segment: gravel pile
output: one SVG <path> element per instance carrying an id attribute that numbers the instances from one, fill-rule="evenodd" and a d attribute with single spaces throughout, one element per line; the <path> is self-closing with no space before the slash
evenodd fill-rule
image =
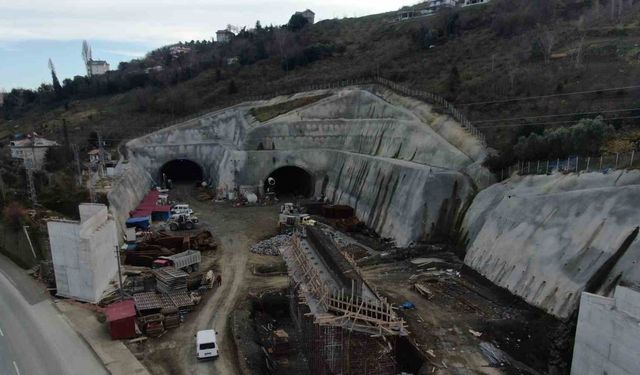
<path id="1" fill-rule="evenodd" d="M 280 256 L 280 248 L 284 247 L 289 245 L 291 241 L 291 236 L 287 234 L 282 234 L 265 240 L 251 246 L 250 251 L 254 253 L 263 255 Z"/>

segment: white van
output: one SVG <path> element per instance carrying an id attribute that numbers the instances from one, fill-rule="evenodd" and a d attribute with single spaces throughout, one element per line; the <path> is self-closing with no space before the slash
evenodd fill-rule
<path id="1" fill-rule="evenodd" d="M 171 213 L 174 214 L 184 214 L 189 215 L 193 214 L 193 210 L 190 208 L 188 204 L 177 204 L 172 207 L 171 208 Z"/>
<path id="2" fill-rule="evenodd" d="M 219 356 L 218 350 L 215 330 L 203 330 L 197 332 L 196 339 L 196 353 L 198 359 L 202 359 L 215 358 Z"/>

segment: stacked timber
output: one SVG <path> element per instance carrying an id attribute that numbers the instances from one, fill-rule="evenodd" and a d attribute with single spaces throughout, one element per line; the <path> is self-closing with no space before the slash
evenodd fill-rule
<path id="1" fill-rule="evenodd" d="M 160 269 L 155 270 L 154 274 L 156 278 L 156 289 L 160 292 L 166 294 L 174 292 L 187 292 L 187 282 L 188 274 L 181 270 L 170 267 L 165 267 Z"/>
<path id="2" fill-rule="evenodd" d="M 165 329 L 169 329 L 174 328 L 180 325 L 180 321 L 179 312 L 178 308 L 174 307 L 170 308 L 164 308 L 162 309 L 162 313 L 164 316 L 164 325 Z"/>

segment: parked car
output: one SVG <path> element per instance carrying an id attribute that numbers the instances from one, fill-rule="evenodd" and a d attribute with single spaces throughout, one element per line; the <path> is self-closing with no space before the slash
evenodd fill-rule
<path id="1" fill-rule="evenodd" d="M 172 214 L 182 214 L 189 215 L 193 214 L 194 211 L 192 210 L 188 204 L 176 204 L 172 206 L 171 211 Z"/>
<path id="2" fill-rule="evenodd" d="M 217 344 L 217 332 L 214 330 L 202 330 L 197 332 L 196 339 L 196 353 L 197 359 L 213 359 L 219 356 Z"/>

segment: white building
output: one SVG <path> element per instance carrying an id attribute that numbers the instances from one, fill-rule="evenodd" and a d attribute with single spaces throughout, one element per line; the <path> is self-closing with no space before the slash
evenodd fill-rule
<path id="1" fill-rule="evenodd" d="M 617 286 L 613 298 L 605 297 L 588 293 L 582 293 L 578 318 L 571 371 L 571 375 L 638 375 L 640 367 L 640 292 L 627 287 Z"/>
<path id="2" fill-rule="evenodd" d="M 488 3 L 491 0 L 464 0 L 463 6 L 468 6 L 484 4 Z"/>
<path id="3" fill-rule="evenodd" d="M 175 59 L 182 55 L 186 54 L 191 53 L 192 49 L 189 47 L 178 45 L 174 45 L 169 48 L 169 51 L 173 59 L 174 58 Z"/>
<path id="4" fill-rule="evenodd" d="M 116 222 L 108 213 L 107 207 L 102 204 L 79 204 L 80 221 L 58 220 L 50 220 L 47 224 L 58 295 L 65 297 L 93 303 L 98 302 L 110 283 L 117 275 L 117 260 L 115 252 L 118 246 Z"/>
<path id="5" fill-rule="evenodd" d="M 220 30 L 216 32 L 216 39 L 218 43 L 228 43 L 232 40 L 235 35 L 234 33 L 228 30 Z"/>
<path id="6" fill-rule="evenodd" d="M 100 149 L 93 149 L 87 153 L 89 157 L 89 160 L 90 164 L 97 164 L 101 162 L 105 162 L 111 160 L 111 155 L 108 151 L 104 150 L 100 151 Z M 102 158 L 101 156 L 102 153 Z"/>
<path id="7" fill-rule="evenodd" d="M 46 157 L 46 153 L 49 148 L 59 146 L 57 142 L 48 140 L 37 136 L 38 135 L 34 133 L 21 140 L 15 140 L 10 142 L 11 156 L 15 159 L 19 159 L 23 161 L 25 168 L 29 169 L 38 170 L 43 168 Z"/>
<path id="8" fill-rule="evenodd" d="M 87 63 L 87 72 L 89 77 L 106 74 L 109 70 L 109 65 L 106 61 L 100 60 L 89 60 Z"/>
<path id="9" fill-rule="evenodd" d="M 309 9 L 305 9 L 307 10 L 300 12 L 300 11 L 295 13 L 295 15 L 300 15 L 305 18 L 308 22 L 309 25 L 314 24 L 315 20 L 315 13 Z"/>

